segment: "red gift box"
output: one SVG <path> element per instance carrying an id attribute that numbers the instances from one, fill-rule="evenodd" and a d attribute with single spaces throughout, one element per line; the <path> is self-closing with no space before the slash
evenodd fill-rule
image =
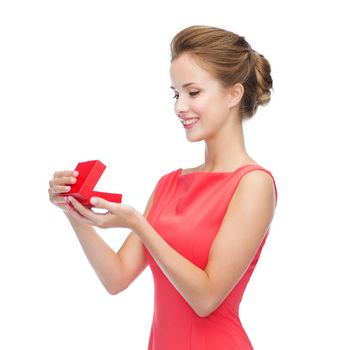
<path id="1" fill-rule="evenodd" d="M 122 203 L 122 194 L 117 194 L 102 192 L 92 191 L 100 178 L 106 167 L 103 163 L 98 160 L 93 160 L 91 161 L 81 162 L 76 166 L 75 170 L 79 172 L 78 176 L 76 177 L 77 181 L 71 185 L 71 188 L 69 192 L 61 193 L 62 196 L 71 196 L 78 200 L 82 205 L 90 208 L 94 206 L 90 203 L 90 198 L 94 196 L 99 197 L 111 202 Z"/>

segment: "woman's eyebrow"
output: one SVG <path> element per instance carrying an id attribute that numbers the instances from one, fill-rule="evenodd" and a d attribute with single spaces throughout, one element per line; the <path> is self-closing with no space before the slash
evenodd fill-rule
<path id="1" fill-rule="evenodd" d="M 194 82 L 191 82 L 187 83 L 182 86 L 183 88 L 188 86 L 192 84 L 197 84 Z M 170 86 L 171 89 L 176 89 L 172 86 Z"/>

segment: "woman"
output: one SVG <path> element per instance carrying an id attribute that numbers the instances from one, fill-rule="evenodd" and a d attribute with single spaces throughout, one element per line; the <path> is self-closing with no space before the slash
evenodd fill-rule
<path id="1" fill-rule="evenodd" d="M 64 210 L 93 268 L 109 293 L 116 294 L 126 289 L 149 264 L 153 274 L 155 285 L 154 314 L 148 346 L 148 350 L 213 350 L 254 349 L 240 321 L 239 314 L 239 305 L 245 289 L 258 260 L 269 231 L 277 201 L 277 190 L 271 172 L 261 166 L 250 157 L 245 149 L 242 122 L 255 114 L 258 106 L 269 103 L 272 86 L 269 63 L 263 56 L 254 51 L 243 37 L 220 28 L 205 26 L 191 26 L 179 32 L 171 42 L 171 62 L 170 73 L 175 100 L 175 113 L 184 127 L 188 141 L 205 141 L 205 159 L 204 164 L 188 169 L 179 168 L 161 177 L 151 195 L 143 215 L 130 206 L 106 201 L 101 198 L 92 198 L 95 207 L 108 209 L 104 214 L 97 213 L 83 206 L 72 197 L 68 203 L 60 193 L 70 190 L 69 184 L 74 183 L 76 174 L 71 171 L 56 172 L 50 183 L 49 193 L 52 202 Z M 133 229 L 116 254 L 98 235 L 93 226 L 102 228 L 125 227 Z"/>

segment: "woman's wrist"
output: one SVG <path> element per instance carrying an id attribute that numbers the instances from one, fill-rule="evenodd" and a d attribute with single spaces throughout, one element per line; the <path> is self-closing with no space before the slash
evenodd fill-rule
<path id="1" fill-rule="evenodd" d="M 146 218 L 136 210 L 135 209 L 133 217 L 130 227 L 130 229 L 132 229 L 137 235 L 139 231 L 143 229 L 142 228 L 146 220 Z"/>

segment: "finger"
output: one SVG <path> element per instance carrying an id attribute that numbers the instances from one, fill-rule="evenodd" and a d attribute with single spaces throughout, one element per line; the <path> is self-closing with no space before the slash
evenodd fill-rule
<path id="1" fill-rule="evenodd" d="M 69 196 L 68 198 L 69 200 L 77 211 L 83 216 L 91 220 L 92 221 L 96 224 L 98 223 L 99 215 L 95 213 L 91 210 L 82 205 L 80 202 L 73 197 Z"/>
<path id="2" fill-rule="evenodd" d="M 53 186 L 50 190 L 49 188 L 49 193 L 54 194 L 65 193 L 70 191 L 71 187 L 72 186 L 68 186 L 58 185 L 57 186 Z"/>
<path id="3" fill-rule="evenodd" d="M 76 183 L 77 179 L 76 177 L 72 176 L 63 176 L 65 177 L 57 178 L 56 183 L 57 184 L 63 185 L 66 184 L 72 184 Z"/>
<path id="4" fill-rule="evenodd" d="M 52 187 L 56 185 L 63 185 L 72 184 L 76 183 L 77 180 L 76 177 L 72 176 L 62 176 L 64 177 L 59 177 L 51 179 L 49 182 L 49 186 Z"/>
<path id="5" fill-rule="evenodd" d="M 107 209 L 108 211 L 112 211 L 115 207 L 115 203 L 108 201 L 100 197 L 92 197 L 90 198 L 90 202 L 94 207 L 98 208 Z"/>
<path id="6" fill-rule="evenodd" d="M 51 199 L 52 202 L 59 204 L 65 203 L 67 202 L 67 198 L 66 197 L 58 196 L 53 196 Z"/>
<path id="7" fill-rule="evenodd" d="M 68 214 L 72 216 L 76 221 L 91 225 L 95 225 L 94 224 L 92 221 L 81 215 L 74 209 L 68 204 L 68 205 L 64 206 L 67 208 L 65 209 L 68 213 Z"/>
<path id="8" fill-rule="evenodd" d="M 64 176 L 77 176 L 79 172 L 76 170 L 65 170 L 63 171 L 56 171 L 53 176 L 53 178 L 61 177 Z"/>

